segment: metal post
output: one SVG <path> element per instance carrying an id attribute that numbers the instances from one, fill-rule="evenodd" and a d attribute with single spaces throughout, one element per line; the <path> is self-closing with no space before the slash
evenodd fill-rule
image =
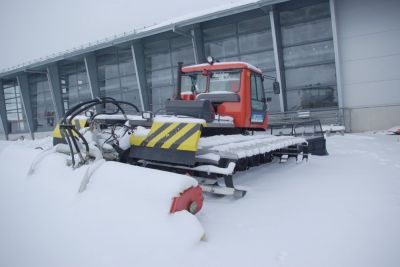
<path id="1" fill-rule="evenodd" d="M 55 108 L 56 120 L 58 121 L 63 115 L 65 111 L 64 110 L 60 81 L 58 68 L 58 64 L 57 63 L 53 63 L 47 67 L 47 76 L 52 96 L 53 104 Z"/>
<path id="2" fill-rule="evenodd" d="M 84 57 L 85 66 L 89 84 L 92 99 L 96 98 L 100 96 L 100 92 L 97 81 L 98 80 L 97 75 L 96 64 L 97 66 L 96 58 L 94 54 L 89 54 Z"/>
<path id="3" fill-rule="evenodd" d="M 30 133 L 32 139 L 34 139 L 33 131 L 34 131 L 32 108 L 31 99 L 29 91 L 29 85 L 28 80 L 27 73 L 22 73 L 17 75 L 17 82 L 20 88 L 22 98 L 22 102 L 25 115 L 27 122 L 28 129 Z"/>
<path id="4" fill-rule="evenodd" d="M 284 71 L 282 46 L 280 26 L 279 18 L 274 6 L 273 6 L 269 12 L 271 27 L 271 31 L 272 35 L 274 52 L 277 79 L 278 83 L 279 81 L 281 91 L 280 96 L 280 101 L 281 113 L 288 109 L 287 108 L 286 84 Z"/>
<path id="5" fill-rule="evenodd" d="M 147 89 L 146 79 L 145 66 L 144 49 L 141 40 L 137 40 L 136 42 L 135 40 L 131 46 L 133 60 L 135 68 L 139 92 L 142 108 L 142 110 L 149 110 L 150 108 L 150 93 Z"/>
<path id="6" fill-rule="evenodd" d="M 8 140 L 8 135 L 10 132 L 10 130 L 8 126 L 7 113 L 5 102 L 5 99 L 3 87 L 2 81 L 0 78 L 0 118 L 2 122 L 4 133 L 7 140 Z"/>
<path id="7" fill-rule="evenodd" d="M 330 7 L 331 19 L 332 29 L 333 41 L 335 57 L 335 65 L 336 71 L 337 87 L 338 101 L 338 105 L 339 109 L 344 107 L 343 98 L 343 91 L 341 75 L 341 68 L 339 52 L 338 36 L 337 31 L 336 15 L 335 4 L 335 0 L 330 0 Z"/>
<path id="8" fill-rule="evenodd" d="M 174 95 L 174 100 L 182 100 L 181 95 L 181 90 L 182 74 L 182 70 L 183 62 L 178 62 L 176 78 L 177 79 L 176 86 L 176 91 Z"/>
<path id="9" fill-rule="evenodd" d="M 195 24 L 194 26 L 193 24 L 193 28 L 191 31 L 192 39 L 193 51 L 194 49 L 195 63 L 197 64 L 205 62 L 206 59 L 204 49 L 203 41 L 203 37 L 202 33 L 201 26 L 200 24 Z"/>

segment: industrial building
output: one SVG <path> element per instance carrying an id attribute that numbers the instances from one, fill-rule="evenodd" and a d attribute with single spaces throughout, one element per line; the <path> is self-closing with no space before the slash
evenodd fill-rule
<path id="1" fill-rule="evenodd" d="M 72 106 L 82 101 L 101 96 L 108 96 L 134 103 L 143 110 L 157 110 L 163 107 L 165 100 L 172 96 L 175 83 L 175 71 L 177 62 L 182 61 L 186 65 L 205 62 L 206 56 L 211 55 L 221 61 L 245 61 L 260 68 L 266 75 L 276 77 L 281 87 L 281 94 L 273 94 L 271 80 L 265 79 L 264 84 L 267 96 L 273 98 L 268 107 L 271 119 L 292 119 L 301 111 L 310 111 L 311 116 L 320 118 L 324 123 L 345 125 L 347 131 L 355 132 L 388 128 L 400 123 L 400 1 L 394 0 L 261 0 L 228 5 L 141 29 L 32 62 L 0 71 L 0 138 L 14 139 L 20 136 L 38 137 L 51 131 L 58 119 Z"/>

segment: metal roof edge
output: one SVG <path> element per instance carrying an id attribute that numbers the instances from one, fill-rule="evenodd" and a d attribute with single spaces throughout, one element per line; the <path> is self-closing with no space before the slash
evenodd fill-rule
<path id="1" fill-rule="evenodd" d="M 165 32 L 173 29 L 207 21 L 226 16 L 244 12 L 262 7 L 289 1 L 291 0 L 260 0 L 236 6 L 227 7 L 227 8 L 210 12 L 205 14 L 188 18 L 181 17 L 181 20 L 177 19 L 177 20 L 168 24 L 169 21 L 162 22 L 153 26 L 150 26 L 140 30 L 136 30 L 132 33 L 117 37 L 114 39 L 107 41 L 107 37 L 104 42 L 97 41 L 96 44 L 74 50 L 73 51 L 65 50 L 65 53 L 58 53 L 58 56 L 50 57 L 50 56 L 42 60 L 38 59 L 38 61 L 26 65 L 23 63 L 18 65 L 14 68 L 5 68 L 3 72 L 0 72 L 0 78 L 4 78 L 13 74 L 35 68 L 41 67 L 65 59 L 80 55 L 88 54 L 97 50 L 128 42 Z M 225 6 L 221 6 L 222 9 Z M 207 13 L 207 10 L 203 11 Z"/>

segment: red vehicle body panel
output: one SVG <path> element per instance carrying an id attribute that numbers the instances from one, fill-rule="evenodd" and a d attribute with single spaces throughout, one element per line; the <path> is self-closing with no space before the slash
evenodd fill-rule
<path id="1" fill-rule="evenodd" d="M 252 113 L 251 102 L 251 91 L 250 76 L 252 72 L 262 74 L 260 70 L 248 64 L 239 62 L 235 63 L 216 63 L 212 65 L 208 64 L 204 64 L 189 66 L 182 68 L 182 73 L 201 72 L 205 70 L 211 71 L 226 70 L 241 70 L 240 91 L 236 93 L 240 96 L 240 102 L 225 102 L 218 105 L 216 112 L 217 113 L 222 116 L 230 116 L 234 118 L 234 122 L 235 128 L 255 129 L 266 129 L 268 124 L 268 119 L 267 112 L 265 112 L 263 123 L 252 123 L 251 120 Z M 181 96 L 183 100 L 195 100 L 196 96 L 190 93 L 183 93 Z"/>
<path id="2" fill-rule="evenodd" d="M 177 197 L 174 198 L 171 206 L 170 213 L 174 213 L 179 211 L 186 210 L 194 214 L 201 210 L 203 203 L 203 195 L 201 187 L 199 185 L 195 187 L 191 187 L 183 192 Z"/>

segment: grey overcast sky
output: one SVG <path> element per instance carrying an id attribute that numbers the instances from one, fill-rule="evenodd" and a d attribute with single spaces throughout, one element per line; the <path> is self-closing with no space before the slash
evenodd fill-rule
<path id="1" fill-rule="evenodd" d="M 157 23 L 190 13 L 235 2 L 240 2 L 240 0 L 203 0 L 199 1 L 187 0 L 167 0 L 163 1 L 149 0 L 29 0 L 0 0 L 0 70 L 4 68 L 9 67 L 57 52 L 65 50 L 120 33 L 131 31 L 135 28 L 139 28 Z"/>

